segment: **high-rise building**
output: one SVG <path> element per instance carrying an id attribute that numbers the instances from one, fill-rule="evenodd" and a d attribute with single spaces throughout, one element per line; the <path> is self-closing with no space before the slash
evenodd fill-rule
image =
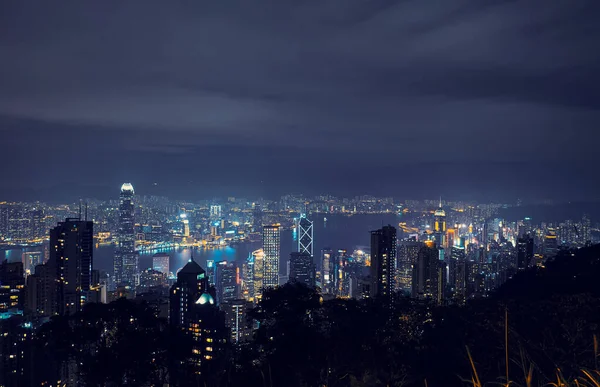
<path id="1" fill-rule="evenodd" d="M 280 227 L 279 223 L 272 225 L 263 226 L 263 252 L 264 250 L 263 285 L 264 288 L 273 288 L 279 286 L 280 243 L 281 245 Z"/>
<path id="2" fill-rule="evenodd" d="M 217 265 L 216 265 L 214 260 L 207 260 L 207 268 L 206 273 L 208 278 L 209 284 L 209 286 L 214 287 L 216 287 L 217 273 Z"/>
<path id="3" fill-rule="evenodd" d="M 239 344 L 251 338 L 252 334 L 252 321 L 248 315 L 249 310 L 252 309 L 252 302 L 242 299 L 235 300 L 229 300 L 220 305 L 225 314 L 225 325 L 229 328 L 230 338 L 230 342 L 234 344 Z"/>
<path id="4" fill-rule="evenodd" d="M 22 253 L 22 261 L 25 272 L 26 277 L 31 274 L 35 273 L 35 267 L 44 263 L 43 260 L 43 255 L 41 251 L 27 251 Z"/>
<path id="5" fill-rule="evenodd" d="M 313 246 L 313 222 L 306 218 L 306 215 L 303 214 L 300 218 L 298 222 L 298 252 L 302 253 L 306 253 L 312 257 L 314 256 Z"/>
<path id="6" fill-rule="evenodd" d="M 517 239 L 517 270 L 524 270 L 530 266 L 534 257 L 534 239 L 530 235 L 526 234 Z"/>
<path id="7" fill-rule="evenodd" d="M 222 216 L 222 209 L 221 205 L 211 205 L 210 210 L 210 216 L 212 220 L 220 219 Z"/>
<path id="8" fill-rule="evenodd" d="M 347 250 L 343 249 L 338 249 L 337 253 L 334 260 L 334 271 L 335 275 L 334 280 L 334 285 L 335 289 L 334 294 L 338 297 L 342 298 L 346 298 L 350 297 L 350 273 L 348 270 L 348 258 Z"/>
<path id="9" fill-rule="evenodd" d="M 217 302 L 222 303 L 226 301 L 236 300 L 239 299 L 240 282 L 240 277 L 239 268 L 236 262 L 219 261 L 217 265 Z"/>
<path id="10" fill-rule="evenodd" d="M 178 272 L 176 283 L 170 288 L 169 313 L 169 323 L 174 329 L 179 329 L 192 339 L 192 351 L 189 356 L 188 365 L 194 367 L 197 373 L 201 373 L 202 366 L 204 362 L 212 360 L 222 341 L 224 333 L 224 319 L 215 303 L 214 294 L 211 294 L 206 273 L 196 262 L 192 259 Z M 183 381 L 174 381 L 174 385 L 188 385 Z"/>
<path id="11" fill-rule="evenodd" d="M 334 284 L 335 274 L 333 258 L 333 254 L 331 248 L 328 247 L 321 250 L 321 285 L 323 294 L 334 294 Z"/>
<path id="12" fill-rule="evenodd" d="M 138 274 L 138 255 L 135 249 L 134 216 L 134 205 L 133 201 L 134 195 L 134 191 L 133 186 L 129 183 L 124 183 L 121 188 L 120 196 L 119 215 L 119 228 L 117 234 L 117 246 L 114 258 L 114 273 L 115 285 L 119 285 L 124 284 L 133 287 L 135 286 L 135 279 Z"/>
<path id="13" fill-rule="evenodd" d="M 260 249 L 253 252 L 252 255 L 254 265 L 253 270 L 253 293 L 254 291 L 253 299 L 256 304 L 262 299 L 262 292 L 265 287 L 264 282 L 264 265 L 265 255 L 263 250 Z"/>
<path id="14" fill-rule="evenodd" d="M 410 294 L 412 290 L 412 273 L 414 265 L 417 260 L 419 251 L 423 244 L 415 240 L 408 240 L 406 241 L 400 241 L 398 248 L 397 271 L 397 278 L 396 289 L 399 291 Z"/>
<path id="15" fill-rule="evenodd" d="M 58 314 L 73 314 L 81 310 L 82 306 L 86 303 L 92 283 L 93 255 L 93 222 L 80 220 L 79 218 L 68 218 L 63 222 L 59 222 L 57 226 L 50 230 L 50 255 L 48 264 L 56 283 L 56 310 Z"/>
<path id="16" fill-rule="evenodd" d="M 164 253 L 157 253 L 153 255 L 153 269 L 160 272 L 164 273 L 167 277 L 169 274 L 169 268 L 170 270 L 169 263 L 170 257 L 168 254 Z"/>
<path id="17" fill-rule="evenodd" d="M 439 250 L 434 243 L 428 242 L 420 249 L 417 261 L 414 266 L 413 270 L 412 291 L 412 297 L 425 300 L 431 300 L 437 304 L 441 304 L 444 288 L 444 269 L 439 258 Z"/>
<path id="18" fill-rule="evenodd" d="M 0 313 L 6 312 L 12 309 L 19 310 L 23 309 L 24 294 L 23 293 L 25 282 L 23 264 L 20 262 L 9 262 L 4 259 L 0 265 Z"/>
<path id="19" fill-rule="evenodd" d="M 439 206 L 434 213 L 434 231 L 438 233 L 445 233 L 446 231 L 446 214 L 444 210 L 443 209 L 441 199 L 439 205 Z"/>
<path id="20" fill-rule="evenodd" d="M 553 228 L 548 227 L 546 233 L 544 237 L 544 260 L 552 259 L 557 255 L 559 250 L 557 237 L 556 230 Z"/>
<path id="21" fill-rule="evenodd" d="M 313 257 L 306 252 L 292 252 L 290 256 L 290 265 L 289 282 L 294 283 L 302 283 L 309 287 L 314 288 L 316 285 L 316 280 L 315 267 Z"/>
<path id="22" fill-rule="evenodd" d="M 391 303 L 395 289 L 396 261 L 396 249 L 397 243 L 396 230 L 393 226 L 389 225 L 377 230 L 371 232 L 371 278 L 372 282 L 371 291 L 371 296 L 385 298 Z"/>
<path id="23" fill-rule="evenodd" d="M 449 263 L 449 272 L 448 281 L 453 290 L 453 296 L 454 300 L 457 304 L 462 305 L 466 302 L 467 297 L 468 279 L 468 264 L 464 247 L 460 245 L 454 245 L 451 249 L 451 257 Z"/>
<path id="24" fill-rule="evenodd" d="M 256 204 L 253 211 L 253 231 L 258 232 L 262 231 L 263 223 L 263 215 L 261 207 L 259 204 Z"/>

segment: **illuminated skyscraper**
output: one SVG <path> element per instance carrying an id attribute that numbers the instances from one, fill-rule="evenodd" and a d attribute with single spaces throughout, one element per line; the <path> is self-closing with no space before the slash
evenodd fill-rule
<path id="1" fill-rule="evenodd" d="M 73 314 L 80 311 L 82 307 L 86 302 L 92 281 L 93 255 L 93 222 L 76 219 L 68 218 L 63 222 L 59 222 L 57 226 L 50 231 L 50 257 L 47 265 L 55 279 L 56 293 L 56 310 L 58 314 Z"/>
<path id="2" fill-rule="evenodd" d="M 275 287 L 279 286 L 279 269 L 281 237 L 280 232 L 280 227 L 279 223 L 274 225 L 268 225 L 263 227 L 263 245 L 264 257 L 263 284 L 264 288 Z"/>
<path id="3" fill-rule="evenodd" d="M 446 231 L 446 216 L 445 212 L 442 207 L 442 203 L 440 199 L 440 201 L 439 208 L 435 211 L 434 216 L 434 231 L 437 232 L 445 233 Z"/>
<path id="4" fill-rule="evenodd" d="M 253 299 L 256 304 L 261 300 L 262 296 L 262 291 L 265 287 L 264 282 L 264 271 L 265 255 L 263 250 L 260 249 L 253 252 L 252 254 L 254 266 L 253 269 L 253 293 L 254 291 Z"/>
<path id="5" fill-rule="evenodd" d="M 134 217 L 134 203 L 133 205 L 134 191 L 133 186 L 129 183 L 124 183 L 121 188 L 119 212 L 119 228 L 117 234 L 117 246 L 114 259 L 114 271 L 115 285 L 124 284 L 135 286 L 135 278 L 138 273 L 138 256 L 135 250 Z"/>
<path id="6" fill-rule="evenodd" d="M 230 301 L 239 299 L 240 281 L 239 270 L 236 262 L 219 261 L 217 265 L 217 302 L 222 303 L 226 301 Z"/>
<path id="7" fill-rule="evenodd" d="M 298 222 L 298 231 L 299 235 L 298 242 L 298 253 L 306 253 L 312 257 L 314 256 L 313 247 L 313 223 L 303 214 L 300 218 Z"/>
<path id="8" fill-rule="evenodd" d="M 229 328 L 230 334 L 230 342 L 233 344 L 239 344 L 251 338 L 252 334 L 252 320 L 248 318 L 248 312 L 252 307 L 252 303 L 243 299 L 239 299 L 235 300 L 231 300 L 227 301 L 221 305 L 221 309 L 225 312 L 225 325 Z"/>
<path id="9" fill-rule="evenodd" d="M 333 258 L 332 250 L 329 248 L 324 248 L 321 252 L 321 260 L 322 264 L 321 269 L 321 282 L 322 292 L 325 294 L 334 294 L 334 282 L 335 274 Z"/>
<path id="10" fill-rule="evenodd" d="M 397 243 L 396 230 L 393 226 L 389 225 L 375 231 L 371 231 L 371 278 L 372 282 L 371 291 L 371 296 L 376 297 L 381 297 L 386 299 L 391 303 L 395 287 L 396 263 L 396 249 Z"/>
<path id="11" fill-rule="evenodd" d="M 290 265 L 289 282 L 294 283 L 302 283 L 309 287 L 313 288 L 316 286 L 315 277 L 315 268 L 312 256 L 305 252 L 292 252 L 290 256 Z"/>
<path id="12" fill-rule="evenodd" d="M 405 293 L 410 293 L 412 290 L 412 276 L 413 266 L 417 260 L 419 251 L 423 244 L 420 242 L 413 240 L 403 241 L 399 243 L 397 267 L 397 280 L 396 289 Z"/>

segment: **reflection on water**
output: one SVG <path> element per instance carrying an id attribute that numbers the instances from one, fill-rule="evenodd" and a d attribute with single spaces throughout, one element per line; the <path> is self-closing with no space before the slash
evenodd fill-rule
<path id="1" fill-rule="evenodd" d="M 326 222 L 324 214 L 315 214 L 309 217 L 314 223 L 314 250 L 317 266 L 319 266 L 320 250 L 326 247 L 334 249 L 345 249 L 352 251 L 358 247 L 364 248 L 370 244 L 370 231 L 388 224 L 397 226 L 398 220 L 396 214 L 359 215 L 349 216 L 328 214 Z M 206 260 L 212 260 L 219 261 L 223 260 L 232 261 L 245 259 L 252 251 L 261 247 L 261 243 L 247 243 L 237 245 L 233 247 L 188 249 L 168 249 L 161 251 L 170 255 L 170 270 L 174 273 L 186 264 L 192 255 L 202 267 L 206 267 Z M 114 246 L 98 246 L 94 252 L 94 268 L 112 273 Z M 281 237 L 281 252 L 280 271 L 285 271 L 287 261 L 291 252 L 296 251 L 297 245 L 297 237 L 292 230 L 283 230 Z M 44 247 L 23 248 L 0 251 L 8 261 L 20 261 L 24 251 L 43 251 Z M 140 269 L 144 269 L 152 266 L 152 256 L 159 251 L 141 252 L 139 261 Z"/>

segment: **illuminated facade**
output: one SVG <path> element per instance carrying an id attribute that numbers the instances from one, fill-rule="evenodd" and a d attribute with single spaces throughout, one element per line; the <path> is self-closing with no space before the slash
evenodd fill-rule
<path id="1" fill-rule="evenodd" d="M 381 297 L 386 299 L 391 303 L 395 288 L 396 264 L 396 249 L 397 243 L 396 230 L 393 226 L 389 225 L 377 230 L 371 232 L 371 279 L 373 283 L 371 287 L 371 292 L 373 297 Z"/>
<path id="2" fill-rule="evenodd" d="M 334 294 L 334 282 L 335 274 L 333 258 L 332 250 L 329 248 L 324 248 L 321 252 L 321 285 L 323 294 Z"/>
<path id="3" fill-rule="evenodd" d="M 300 218 L 298 222 L 298 231 L 299 235 L 298 242 L 298 252 L 302 253 L 306 253 L 312 257 L 314 256 L 313 245 L 313 223 L 303 214 Z"/>
<path id="4" fill-rule="evenodd" d="M 248 311 L 252 308 L 253 304 L 247 300 L 241 299 L 229 300 L 222 304 L 221 307 L 225 314 L 225 324 L 229 330 L 230 337 L 229 337 L 231 344 L 239 344 L 251 338 L 252 336 L 252 325 L 251 321 L 248 317 Z"/>
<path id="5" fill-rule="evenodd" d="M 239 299 L 240 283 L 240 275 L 238 265 L 234 262 L 220 261 L 217 265 L 217 301 L 221 303 L 228 301 Z"/>
<path id="6" fill-rule="evenodd" d="M 413 268 L 412 297 L 424 300 L 430 300 L 434 302 L 438 305 L 442 303 L 445 283 L 445 266 L 439 258 L 439 250 L 435 244 L 429 241 L 420 249 L 417 260 Z"/>
<path id="7" fill-rule="evenodd" d="M 138 267 L 138 256 L 135 250 L 134 217 L 134 206 L 133 202 L 134 196 L 134 191 L 133 186 L 129 183 L 124 183 L 121 188 L 119 212 L 119 227 L 117 235 L 117 245 L 114 258 L 114 275 L 115 285 L 125 284 L 131 286 L 135 286 L 135 278 L 139 272 Z"/>
<path id="8" fill-rule="evenodd" d="M 268 225 L 263 227 L 263 246 L 264 256 L 263 279 L 263 288 L 273 288 L 279 286 L 279 272 L 280 250 L 281 238 L 280 227 L 279 223 L 274 225 Z"/>
<path id="9" fill-rule="evenodd" d="M 262 291 L 265 287 L 264 282 L 264 267 L 265 255 L 263 250 L 259 249 L 252 253 L 253 263 L 253 274 L 252 278 L 253 282 L 252 288 L 253 292 L 253 299 L 256 304 L 262 299 Z"/>
<path id="10" fill-rule="evenodd" d="M 24 285 L 24 273 L 23 264 L 20 262 L 8 262 L 7 260 L 3 260 L 0 264 L 0 313 L 4 313 L 10 310 L 22 310 L 24 297 L 23 293 Z"/>

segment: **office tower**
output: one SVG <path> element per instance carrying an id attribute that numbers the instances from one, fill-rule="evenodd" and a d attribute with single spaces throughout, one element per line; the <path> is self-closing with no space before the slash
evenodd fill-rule
<path id="1" fill-rule="evenodd" d="M 327 247 L 321 250 L 321 285 L 323 294 L 334 294 L 334 290 L 335 274 L 333 254 L 331 248 Z"/>
<path id="2" fill-rule="evenodd" d="M 180 217 L 182 224 L 182 236 L 184 237 L 188 237 L 190 236 L 189 219 L 187 218 L 187 214 L 184 213 L 180 215 Z"/>
<path id="3" fill-rule="evenodd" d="M 92 281 L 93 257 L 93 221 L 83 221 L 78 218 L 68 218 L 63 222 L 59 222 L 57 226 L 50 230 L 50 256 L 47 264 L 52 272 L 56 282 L 56 310 L 58 314 L 73 314 L 79 311 L 86 302 Z"/>
<path id="4" fill-rule="evenodd" d="M 8 228 L 9 210 L 10 206 L 5 202 L 0 202 L 0 241 L 8 238 Z"/>
<path id="5" fill-rule="evenodd" d="M 256 204 L 253 211 L 253 231 L 258 232 L 262 231 L 263 223 L 263 213 L 260 205 Z"/>
<path id="6" fill-rule="evenodd" d="M 582 245 L 586 245 L 591 244 L 591 223 L 590 219 L 587 215 L 583 215 L 581 223 L 581 235 Z"/>
<path id="7" fill-rule="evenodd" d="M 419 251 L 423 244 L 415 240 L 409 240 L 407 241 L 400 241 L 398 249 L 397 270 L 397 277 L 396 290 L 411 294 L 412 289 L 412 276 L 413 266 L 417 260 Z"/>
<path id="8" fill-rule="evenodd" d="M 265 287 L 264 282 L 264 273 L 265 255 L 263 250 L 260 249 L 253 252 L 252 254 L 254 266 L 253 269 L 253 289 L 254 293 L 253 298 L 255 303 L 258 303 L 262 298 L 262 292 Z"/>
<path id="9" fill-rule="evenodd" d="M 248 313 L 253 307 L 253 303 L 243 299 L 237 299 L 235 300 L 229 300 L 222 304 L 221 307 L 225 314 L 225 324 L 228 329 L 229 327 L 230 341 L 233 344 L 239 344 L 250 339 L 252 336 L 252 320 L 249 318 Z"/>
<path id="10" fill-rule="evenodd" d="M 413 269 L 413 281 L 412 297 L 424 300 L 431 300 L 437 304 L 441 304 L 444 287 L 444 270 L 439 259 L 439 251 L 437 247 L 434 243 L 428 242 L 420 249 L 417 260 Z"/>
<path id="11" fill-rule="evenodd" d="M 338 297 L 342 298 L 346 298 L 350 297 L 350 273 L 348 269 L 348 258 L 347 250 L 343 249 L 338 249 L 337 253 L 334 258 L 333 262 L 334 268 L 334 277 L 333 281 L 334 289 L 334 294 Z"/>
<path id="12" fill-rule="evenodd" d="M 214 287 L 216 286 L 217 274 L 217 267 L 214 260 L 207 260 L 207 269 L 206 273 L 208 278 L 209 286 Z"/>
<path id="13" fill-rule="evenodd" d="M 201 373 L 201 368 L 204 362 L 212 359 L 217 351 L 224 334 L 224 320 L 214 300 L 214 294 L 210 294 L 207 273 L 192 259 L 178 272 L 176 283 L 170 288 L 169 313 L 169 322 L 172 328 L 179 329 L 192 339 L 192 349 L 187 362 L 187 366 L 192 366 L 196 373 Z M 174 380 L 174 385 L 188 385 L 182 380 Z M 176 363 L 176 368 L 182 365 Z"/>
<path id="14" fill-rule="evenodd" d="M 217 302 L 220 303 L 227 301 L 239 299 L 239 288 L 240 282 L 239 269 L 236 262 L 219 261 L 217 265 L 217 286 L 216 284 L 217 292 Z"/>
<path id="15" fill-rule="evenodd" d="M 170 257 L 168 254 L 164 253 L 157 253 L 153 255 L 153 264 L 152 268 L 157 271 L 164 273 L 167 277 L 169 274 L 169 263 Z"/>
<path id="16" fill-rule="evenodd" d="M 530 266 L 534 257 L 534 239 L 530 235 L 526 234 L 517 240 L 517 270 L 524 270 Z"/>
<path id="17" fill-rule="evenodd" d="M 314 256 L 313 245 L 313 222 L 307 219 L 304 213 L 300 218 L 298 222 L 298 232 L 299 236 L 298 241 L 298 252 L 302 253 L 306 253 L 312 257 Z"/>
<path id="18" fill-rule="evenodd" d="M 114 258 L 114 271 L 115 285 L 119 286 L 122 284 L 133 287 L 135 286 L 135 278 L 138 273 L 138 256 L 135 250 L 134 217 L 134 203 L 133 205 L 134 191 L 133 186 L 129 183 L 124 183 L 121 188 L 119 212 L 119 228 L 117 234 L 117 246 Z"/>
<path id="19" fill-rule="evenodd" d="M 439 207 L 434 213 L 434 231 L 437 233 L 445 233 L 446 231 L 446 216 L 445 212 L 442 207 L 442 203 L 440 199 Z"/>
<path id="20" fill-rule="evenodd" d="M 290 265 L 289 282 L 294 283 L 302 283 L 309 287 L 314 288 L 316 285 L 316 278 L 315 267 L 313 257 L 306 252 L 292 252 L 290 256 Z"/>
<path id="21" fill-rule="evenodd" d="M 222 216 L 222 209 L 221 205 L 211 205 L 210 210 L 210 218 L 214 220 L 220 219 Z"/>
<path id="22" fill-rule="evenodd" d="M 555 257 L 558 253 L 558 242 L 556 233 L 556 229 L 548 227 L 546 233 L 544 237 L 544 260 L 546 261 Z"/>
<path id="23" fill-rule="evenodd" d="M 460 245 L 454 245 L 451 250 L 451 257 L 449 265 L 449 271 L 448 282 L 453 289 L 453 296 L 454 300 L 457 304 L 462 305 L 466 302 L 468 282 L 468 264 L 464 247 Z"/>
<path id="24" fill-rule="evenodd" d="M 25 283 L 23 264 L 20 262 L 9 262 L 4 259 L 0 265 L 0 313 L 6 312 L 12 309 L 23 310 L 24 296 L 23 291 Z"/>
<path id="25" fill-rule="evenodd" d="M 247 301 L 254 302 L 255 291 L 254 290 L 255 266 L 255 262 L 254 258 L 253 253 L 250 253 L 247 259 L 243 262 L 242 266 L 241 275 L 241 297 Z"/>
<path id="26" fill-rule="evenodd" d="M 29 251 L 22 253 L 22 261 L 25 272 L 26 277 L 31 274 L 35 273 L 35 267 L 39 265 L 43 264 L 43 255 L 41 251 Z"/>
<path id="27" fill-rule="evenodd" d="M 273 225 L 268 225 L 263 227 L 263 249 L 264 253 L 263 284 L 264 288 L 275 287 L 279 286 L 279 271 L 280 249 L 280 224 L 275 224 Z"/>
<path id="28" fill-rule="evenodd" d="M 396 234 L 396 230 L 393 226 L 389 225 L 377 230 L 371 232 L 371 279 L 373 283 L 371 287 L 372 297 L 378 297 L 385 298 L 391 304 L 393 298 L 395 277 L 396 273 L 396 249 L 397 243 Z"/>

